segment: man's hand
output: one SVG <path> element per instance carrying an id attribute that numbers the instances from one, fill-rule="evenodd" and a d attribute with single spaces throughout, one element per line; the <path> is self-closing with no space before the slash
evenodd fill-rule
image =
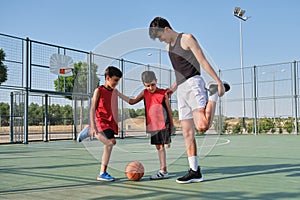
<path id="1" fill-rule="evenodd" d="M 165 94 L 167 98 L 170 98 L 173 93 L 173 92 L 169 87 L 168 89 L 167 87 L 166 92 Z"/>
<path id="2" fill-rule="evenodd" d="M 223 83 L 221 82 L 219 82 L 218 85 L 218 96 L 221 97 L 223 96 L 225 92 L 225 88 Z"/>

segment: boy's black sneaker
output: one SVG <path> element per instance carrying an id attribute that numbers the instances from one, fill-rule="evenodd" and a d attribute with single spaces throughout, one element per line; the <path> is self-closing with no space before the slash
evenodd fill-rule
<path id="1" fill-rule="evenodd" d="M 197 171 L 193 171 L 191 168 L 186 175 L 177 179 L 176 182 L 179 183 L 193 183 L 200 182 L 204 181 L 204 179 L 200 171 L 200 167 L 198 167 Z"/>

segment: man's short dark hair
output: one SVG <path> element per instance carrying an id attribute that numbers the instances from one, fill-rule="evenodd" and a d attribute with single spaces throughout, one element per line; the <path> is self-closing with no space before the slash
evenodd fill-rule
<path id="1" fill-rule="evenodd" d="M 155 17 L 150 24 L 149 29 L 149 34 L 150 38 L 154 39 L 157 38 L 157 33 L 164 30 L 165 27 L 169 27 L 171 30 L 172 28 L 167 20 L 161 17 Z"/>

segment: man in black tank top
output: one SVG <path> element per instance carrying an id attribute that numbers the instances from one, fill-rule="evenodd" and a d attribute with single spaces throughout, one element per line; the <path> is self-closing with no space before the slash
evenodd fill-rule
<path id="1" fill-rule="evenodd" d="M 194 125 L 198 131 L 207 131 L 211 125 L 214 116 L 217 98 L 224 95 L 225 91 L 229 91 L 230 87 L 227 83 L 222 82 L 210 64 L 205 57 L 199 44 L 192 34 L 180 33 L 174 31 L 167 20 L 161 17 L 157 17 L 152 20 L 149 29 L 149 37 L 153 39 L 159 38 L 160 42 L 164 42 L 167 44 L 166 48 L 169 53 L 170 60 L 175 71 L 176 80 L 169 90 L 169 94 L 171 94 L 177 90 L 178 106 L 179 110 L 179 119 L 181 123 L 183 135 L 185 142 L 190 169 L 186 175 L 177 179 L 176 183 L 183 183 L 200 182 L 204 180 L 199 167 L 198 163 L 197 148 L 196 141 L 194 137 Z M 201 66 L 205 71 L 205 72 L 213 78 L 216 82 L 211 82 L 206 85 L 201 75 L 200 70 Z M 208 98 L 207 92 L 210 93 Z"/>

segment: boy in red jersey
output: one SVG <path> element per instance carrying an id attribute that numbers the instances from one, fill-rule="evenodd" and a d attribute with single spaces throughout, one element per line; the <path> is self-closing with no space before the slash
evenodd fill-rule
<path id="1" fill-rule="evenodd" d="M 154 71 L 144 71 L 142 74 L 142 81 L 146 89 L 144 90 L 134 98 L 130 98 L 126 96 L 119 92 L 119 97 L 131 105 L 135 104 L 143 100 L 144 100 L 146 120 L 146 132 L 151 134 L 151 144 L 156 146 L 156 148 L 158 151 L 158 155 L 160 162 L 160 170 L 150 177 L 151 180 L 155 180 L 167 178 L 169 177 L 167 170 L 166 161 L 166 156 L 165 145 L 168 146 L 171 142 L 171 136 L 173 125 L 172 113 L 170 103 L 165 89 L 161 89 L 156 86 L 157 80 Z"/>
<path id="2" fill-rule="evenodd" d="M 80 142 L 86 138 L 92 136 L 96 137 L 99 140 L 104 143 L 104 145 L 101 166 L 99 174 L 98 172 L 97 180 L 108 181 L 113 181 L 116 179 L 106 172 L 110 157 L 113 147 L 116 143 L 115 135 L 119 134 L 118 133 L 118 91 L 114 88 L 118 85 L 119 81 L 122 77 L 122 72 L 117 68 L 113 66 L 109 66 L 105 72 L 105 81 L 104 85 L 102 85 L 95 89 L 92 100 L 90 111 L 90 127 L 83 131 L 79 134 L 78 141 Z"/>

